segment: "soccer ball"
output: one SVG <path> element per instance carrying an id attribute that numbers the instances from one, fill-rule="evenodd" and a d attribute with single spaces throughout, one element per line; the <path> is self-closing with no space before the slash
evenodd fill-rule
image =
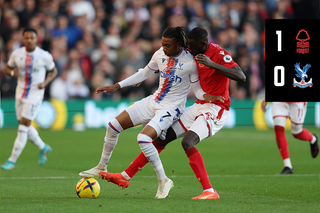
<path id="1" fill-rule="evenodd" d="M 79 180 L 76 186 L 76 191 L 79 198 L 95 198 L 99 195 L 100 191 L 100 186 L 98 182 L 98 181 L 93 178 L 81 178 L 83 179 Z"/>

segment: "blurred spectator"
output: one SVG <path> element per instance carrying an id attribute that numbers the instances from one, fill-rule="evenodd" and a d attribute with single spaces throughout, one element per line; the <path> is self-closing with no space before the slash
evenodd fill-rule
<path id="1" fill-rule="evenodd" d="M 24 10 L 18 13 L 20 21 L 20 26 L 24 28 L 27 27 L 28 27 L 29 21 L 30 19 L 34 17 L 37 11 L 36 10 L 36 1 L 34 0 L 25 0 Z"/>
<path id="2" fill-rule="evenodd" d="M 78 52 L 78 59 L 80 67 L 80 70 L 82 70 L 82 74 L 86 83 L 90 82 L 92 69 L 91 60 L 89 55 L 86 51 L 86 45 L 84 40 L 79 40 L 76 44 L 76 49 Z"/>
<path id="3" fill-rule="evenodd" d="M 91 53 L 91 60 L 93 64 L 95 64 L 101 59 L 104 57 L 108 58 L 111 62 L 115 62 L 117 59 L 117 52 L 114 50 L 110 49 L 108 45 L 102 40 L 100 40 L 98 48 L 95 48 Z"/>
<path id="4" fill-rule="evenodd" d="M 67 101 L 69 97 L 68 92 L 68 83 L 67 79 L 68 75 L 67 71 L 65 70 L 54 80 L 53 81 L 50 86 L 50 97 L 56 99 L 63 101 Z"/>
<path id="5" fill-rule="evenodd" d="M 135 71 L 139 69 L 140 68 L 144 68 L 147 62 L 146 61 L 143 53 L 137 43 L 131 43 L 126 49 L 126 50 L 121 57 L 119 57 L 117 68 L 118 70 L 122 70 L 124 66 L 126 66 L 130 65 Z"/>
<path id="6" fill-rule="evenodd" d="M 115 24 L 111 24 L 108 29 L 107 35 L 104 38 L 104 42 L 110 47 L 116 49 L 120 47 L 121 43 L 121 39 L 119 26 Z"/>
<path id="7" fill-rule="evenodd" d="M 76 17 L 82 16 L 84 15 L 90 24 L 94 19 L 95 17 L 95 10 L 91 2 L 92 1 L 78 0 L 73 0 L 71 1 L 70 2 L 70 7 L 72 15 Z"/>
<path id="8" fill-rule="evenodd" d="M 80 38 L 82 34 L 82 33 L 79 27 L 72 25 L 74 26 L 69 26 L 69 22 L 67 17 L 62 15 L 63 16 L 59 16 L 57 22 L 57 26 L 53 31 L 52 36 L 55 37 L 66 36 L 67 38 L 68 49 L 69 48 L 73 48 L 75 44 Z"/>

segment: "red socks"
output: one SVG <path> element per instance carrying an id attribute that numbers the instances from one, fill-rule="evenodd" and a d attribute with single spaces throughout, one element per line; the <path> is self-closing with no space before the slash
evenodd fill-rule
<path id="1" fill-rule="evenodd" d="M 197 178 L 201 184 L 204 190 L 212 188 L 212 186 L 209 180 L 203 159 L 200 153 L 197 149 L 196 147 L 193 147 L 189 149 L 185 151 L 185 152 L 189 159 L 189 164 L 191 167 Z"/>
<path id="2" fill-rule="evenodd" d="M 313 138 L 313 136 L 307 129 L 303 129 L 302 132 L 301 132 L 298 134 L 293 134 L 294 137 L 298 139 L 311 142 Z"/>
<path id="3" fill-rule="evenodd" d="M 141 152 L 134 160 L 125 171 L 131 178 L 140 170 L 149 162 L 147 158 L 145 156 L 143 152 Z M 153 140 L 153 143 L 156 148 L 159 154 L 164 148 L 166 147 L 161 146 L 154 141 L 156 140 Z"/>
<path id="4" fill-rule="evenodd" d="M 285 134 L 284 127 L 275 125 L 277 126 L 274 126 L 275 136 L 276 136 L 276 140 L 278 147 L 279 150 L 283 160 L 287 158 L 290 158 L 289 155 L 287 139 L 286 140 Z"/>

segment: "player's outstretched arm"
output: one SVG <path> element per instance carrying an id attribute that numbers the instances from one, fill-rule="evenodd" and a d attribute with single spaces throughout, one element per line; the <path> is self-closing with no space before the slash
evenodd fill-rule
<path id="1" fill-rule="evenodd" d="M 214 62 L 207 56 L 203 54 L 199 54 L 194 58 L 196 58 L 198 62 L 210 68 L 212 68 L 229 78 L 233 80 L 241 82 L 245 82 L 246 81 L 246 77 L 241 68 L 238 66 L 231 68 L 226 67 L 222 65 L 218 64 Z"/>
<path id="2" fill-rule="evenodd" d="M 117 90 L 121 88 L 120 87 L 119 83 L 117 83 L 111 86 L 98 87 L 96 90 L 96 94 L 98 94 L 102 92 L 109 93 L 113 93 L 117 91 Z"/>

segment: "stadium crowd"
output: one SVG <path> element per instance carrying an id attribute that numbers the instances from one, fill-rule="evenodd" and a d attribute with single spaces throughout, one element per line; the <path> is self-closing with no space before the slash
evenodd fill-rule
<path id="1" fill-rule="evenodd" d="M 287 18 L 301 18 L 307 14 L 312 17 L 314 11 L 307 7 L 301 7 L 300 1 L 280 0 L 181 0 L 93 0 L 89 1 L 81 0 L 0 0 L 1 9 L 0 42 L 0 70 L 2 71 L 12 51 L 22 46 L 22 32 L 24 28 L 29 27 L 36 29 L 38 34 L 38 45 L 51 53 L 58 70 L 58 76 L 48 87 L 45 94 L 45 98 L 56 98 L 62 100 L 67 100 L 71 98 L 91 98 L 97 101 L 107 94 L 95 94 L 95 89 L 102 86 L 111 85 L 133 74 L 137 69 L 145 66 L 154 52 L 161 47 L 161 34 L 167 26 L 183 26 L 187 33 L 196 26 L 204 27 L 210 34 L 210 41 L 216 43 L 229 52 L 245 73 L 247 77 L 246 83 L 238 83 L 231 80 L 230 85 L 231 97 L 235 99 L 256 98 L 263 95 L 264 87 L 264 80 L 263 55 L 265 39 L 264 26 L 264 20 L 270 18 L 280 19 Z M 139 87 L 124 88 L 115 93 L 107 96 L 115 99 L 123 97 L 134 99 L 141 98 L 153 93 L 158 84 L 158 75 L 153 75 Z M 16 79 L 7 76 L 1 71 L 1 97 L 6 98 L 13 98 L 15 93 Z M 193 97 L 193 93 L 190 93 L 189 97 Z M 303 13 L 305 9 L 309 13 Z M 312 8 L 312 4 L 307 5 Z"/>

